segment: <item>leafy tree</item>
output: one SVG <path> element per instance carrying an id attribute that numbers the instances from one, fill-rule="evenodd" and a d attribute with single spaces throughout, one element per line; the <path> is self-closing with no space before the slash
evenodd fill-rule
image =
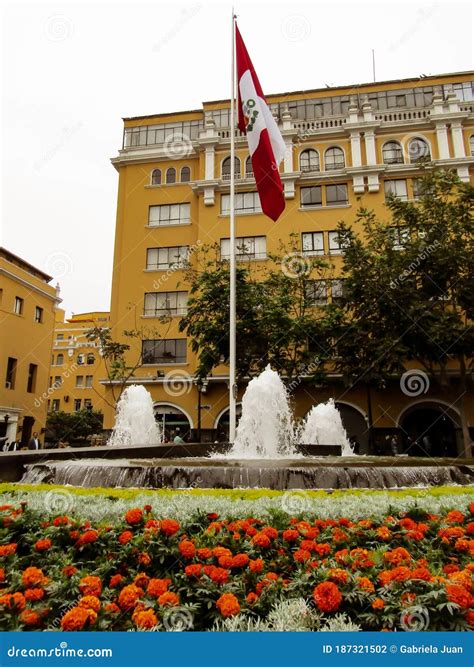
<path id="1" fill-rule="evenodd" d="M 85 438 L 90 435 L 96 434 L 102 432 L 103 422 L 103 414 L 99 411 L 85 409 L 71 413 L 60 411 L 49 412 L 47 416 L 45 439 L 49 441 L 56 442 L 62 441 L 66 442 L 72 439 Z"/>
<path id="2" fill-rule="evenodd" d="M 429 375 L 430 381 L 450 388 L 455 395 L 462 422 L 465 454 L 470 455 L 470 442 L 466 412 L 466 398 L 472 373 L 474 342 L 473 318 L 474 312 L 474 241 L 472 213 L 474 187 L 461 182 L 454 172 L 428 170 L 420 182 L 421 198 L 417 201 L 404 201 L 392 196 L 387 202 L 390 220 L 379 220 L 372 211 L 363 208 L 358 211 L 355 226 L 342 222 L 338 226 L 340 240 L 345 247 L 343 263 L 344 292 L 342 301 L 331 315 L 335 324 L 336 346 L 335 365 L 353 382 L 384 387 L 389 380 L 407 370 L 406 362 L 415 361 Z"/>

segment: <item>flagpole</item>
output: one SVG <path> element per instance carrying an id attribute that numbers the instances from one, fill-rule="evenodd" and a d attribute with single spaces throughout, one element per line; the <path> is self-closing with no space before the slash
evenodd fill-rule
<path id="1" fill-rule="evenodd" d="M 233 443 L 235 439 L 236 427 L 236 325 L 236 268 L 235 245 L 235 124 L 236 70 L 235 39 L 235 20 L 234 7 L 232 7 L 232 46 L 231 69 L 231 96 L 230 117 L 231 159 L 230 182 L 230 316 L 229 347 L 229 442 Z"/>

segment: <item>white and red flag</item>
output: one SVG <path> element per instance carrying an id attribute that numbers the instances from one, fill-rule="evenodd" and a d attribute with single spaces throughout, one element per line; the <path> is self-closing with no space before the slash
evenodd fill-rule
<path id="1" fill-rule="evenodd" d="M 285 207 L 283 187 L 280 177 L 278 167 L 285 154 L 286 147 L 276 122 L 268 106 L 252 63 L 236 24 L 236 55 L 238 90 L 238 126 L 247 136 L 254 174 L 263 212 L 274 221 L 278 219 Z"/>

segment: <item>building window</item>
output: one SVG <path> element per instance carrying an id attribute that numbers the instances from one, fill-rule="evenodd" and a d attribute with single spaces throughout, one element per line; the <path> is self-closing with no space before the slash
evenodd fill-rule
<path id="1" fill-rule="evenodd" d="M 60 376 L 55 376 L 54 379 L 54 388 L 56 389 L 61 387 L 63 383 L 63 378 Z"/>
<path id="2" fill-rule="evenodd" d="M 339 279 L 329 280 L 330 286 L 331 300 L 333 303 L 338 301 L 342 298 L 343 294 L 343 280 Z"/>
<path id="3" fill-rule="evenodd" d="M 312 149 L 308 149 L 301 152 L 300 157 L 300 170 L 303 172 L 318 172 L 320 169 L 319 154 L 316 150 Z"/>
<path id="4" fill-rule="evenodd" d="M 176 183 L 176 169 L 172 167 L 171 167 L 167 169 L 166 174 L 166 184 L 172 184 Z"/>
<path id="5" fill-rule="evenodd" d="M 151 184 L 154 185 L 161 185 L 162 179 L 161 169 L 154 169 L 152 172 L 151 180 Z"/>
<path id="6" fill-rule="evenodd" d="M 251 156 L 248 156 L 245 162 L 245 178 L 254 178 L 254 174 L 252 160 Z"/>
<path id="7" fill-rule="evenodd" d="M 230 156 L 224 159 L 221 166 L 221 174 L 222 180 L 230 180 L 231 176 L 231 160 Z M 240 160 L 236 155 L 234 159 L 235 171 L 235 179 L 240 179 L 241 175 L 241 169 Z"/>
<path id="8" fill-rule="evenodd" d="M 82 354 L 78 354 L 77 357 L 76 361 L 78 365 L 84 365 L 85 361 L 85 355 L 81 353 Z"/>
<path id="9" fill-rule="evenodd" d="M 474 156 L 474 135 L 471 135 L 470 140 L 469 138 L 470 151 L 470 155 L 473 156 Z"/>
<path id="10" fill-rule="evenodd" d="M 322 186 L 313 186 L 301 188 L 300 192 L 301 200 L 301 206 L 304 207 L 322 206 Z"/>
<path id="11" fill-rule="evenodd" d="M 36 386 L 37 373 L 38 365 L 30 363 L 28 369 L 27 388 L 27 393 L 31 393 L 35 392 Z"/>
<path id="12" fill-rule="evenodd" d="M 92 400 L 90 399 L 84 399 L 84 409 L 91 410 L 92 410 Z"/>
<path id="13" fill-rule="evenodd" d="M 93 384 L 93 375 L 86 375 L 85 378 L 85 387 L 88 388 L 92 388 Z"/>
<path id="14" fill-rule="evenodd" d="M 412 180 L 413 195 L 413 199 L 418 200 L 422 197 L 424 193 L 423 190 L 423 183 L 422 179 L 418 178 Z"/>
<path id="15" fill-rule="evenodd" d="M 61 353 L 59 353 L 56 358 L 56 365 L 58 366 L 62 366 L 64 362 L 64 355 Z"/>
<path id="16" fill-rule="evenodd" d="M 332 147 L 327 149 L 325 153 L 325 171 L 334 170 L 344 168 L 345 164 L 344 151 L 339 147 Z"/>
<path id="17" fill-rule="evenodd" d="M 7 366 L 5 382 L 5 387 L 8 389 L 14 389 L 15 387 L 16 376 L 17 364 L 17 358 L 8 357 L 7 362 Z"/>
<path id="18" fill-rule="evenodd" d="M 184 291 L 160 292 L 146 293 L 144 300 L 144 316 L 161 317 L 175 315 L 185 315 L 187 311 L 187 305 L 188 293 Z"/>
<path id="19" fill-rule="evenodd" d="M 186 266 L 189 253 L 189 246 L 173 246 L 175 247 L 152 248 L 147 249 L 147 257 L 146 266 L 147 270 L 165 270 L 171 268 L 181 268 Z"/>
<path id="20" fill-rule="evenodd" d="M 61 341 L 64 340 L 64 334 L 60 333 L 59 332 L 56 336 L 57 341 Z"/>
<path id="21" fill-rule="evenodd" d="M 389 141 L 384 144 L 382 150 L 382 155 L 384 164 L 400 164 L 404 162 L 403 155 L 403 151 L 401 146 L 399 142 L 395 141 Z"/>
<path id="22" fill-rule="evenodd" d="M 60 410 L 60 399 L 53 399 L 51 405 L 51 410 L 54 412 L 56 412 Z"/>
<path id="23" fill-rule="evenodd" d="M 81 399 L 75 399 L 74 402 L 74 409 L 76 412 L 81 410 Z"/>
<path id="24" fill-rule="evenodd" d="M 95 357 L 94 353 L 90 352 L 91 353 L 87 353 L 86 360 L 87 365 L 93 365 L 95 362 Z"/>
<path id="25" fill-rule="evenodd" d="M 326 205 L 329 206 L 348 205 L 348 193 L 346 184 L 339 184 L 337 185 L 328 185 L 326 188 Z"/>
<path id="26" fill-rule="evenodd" d="M 236 258 L 238 261 L 253 260 L 261 260 L 266 259 L 266 236 L 260 236 L 258 237 L 240 237 L 235 239 L 235 248 Z M 221 239 L 221 259 L 226 260 L 230 259 L 230 239 Z"/>
<path id="27" fill-rule="evenodd" d="M 329 255 L 338 255 L 343 254 L 344 250 L 344 246 L 341 241 L 339 235 L 339 231 L 329 231 L 328 234 Z"/>
<path id="28" fill-rule="evenodd" d="M 144 364 L 166 364 L 170 363 L 181 364 L 186 363 L 186 339 L 166 339 L 162 340 L 144 340 L 142 346 L 142 356 Z"/>
<path id="29" fill-rule="evenodd" d="M 190 180 L 191 175 L 190 168 L 187 166 L 181 168 L 180 178 L 181 182 L 189 182 Z"/>
<path id="30" fill-rule="evenodd" d="M 236 193 L 235 198 L 235 213 L 246 214 L 261 213 L 262 210 L 258 194 L 258 192 L 248 192 L 244 193 Z M 226 194 L 221 195 L 221 214 L 226 215 L 230 214 L 230 195 Z"/>
<path id="31" fill-rule="evenodd" d="M 412 164 L 422 160 L 431 158 L 430 153 L 429 145 L 424 139 L 420 138 L 414 138 L 409 142 L 408 149 L 409 160 Z"/>
<path id="32" fill-rule="evenodd" d="M 84 376 L 80 375 L 81 376 L 76 376 L 76 388 L 82 388 L 84 385 Z"/>
<path id="33" fill-rule="evenodd" d="M 43 321 L 43 308 L 36 306 L 35 309 L 35 316 L 34 321 L 37 323 L 42 323 Z"/>
<path id="34" fill-rule="evenodd" d="M 395 250 L 400 250 L 404 249 L 410 237 L 409 230 L 408 226 L 395 226 L 390 229 L 391 234 L 392 238 L 392 248 Z"/>
<path id="35" fill-rule="evenodd" d="M 323 255 L 324 251 L 323 232 L 310 232 L 306 233 L 302 233 L 302 248 L 303 254 L 308 255 Z"/>
<path id="36" fill-rule="evenodd" d="M 149 208 L 149 226 L 158 226 L 188 224 L 190 223 L 190 203 L 182 203 L 178 204 L 171 204 L 151 206 Z"/>
<path id="37" fill-rule="evenodd" d="M 322 280 L 315 280 L 311 281 L 307 281 L 305 285 L 305 297 L 307 306 L 322 306 L 327 304 L 327 288 L 326 281 Z"/>
<path id="38" fill-rule="evenodd" d="M 14 302 L 14 307 L 13 312 L 18 315 L 20 315 L 23 313 L 23 309 L 24 301 L 23 299 L 17 296 L 16 295 Z"/>
<path id="39" fill-rule="evenodd" d="M 385 193 L 385 197 L 392 195 L 402 200 L 407 200 L 407 184 L 406 180 L 386 180 L 384 183 Z"/>

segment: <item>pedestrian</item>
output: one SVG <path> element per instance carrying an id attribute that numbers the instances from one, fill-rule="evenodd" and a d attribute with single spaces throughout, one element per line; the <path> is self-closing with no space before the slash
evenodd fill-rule
<path id="1" fill-rule="evenodd" d="M 180 433 L 180 429 L 181 428 L 177 427 L 175 432 L 176 434 L 173 440 L 173 443 L 177 444 L 181 444 L 184 443 L 184 439 L 181 437 Z"/>
<path id="2" fill-rule="evenodd" d="M 41 448 L 41 444 L 38 437 L 38 433 L 34 432 L 32 437 L 29 442 L 28 449 L 33 450 L 38 450 Z"/>

